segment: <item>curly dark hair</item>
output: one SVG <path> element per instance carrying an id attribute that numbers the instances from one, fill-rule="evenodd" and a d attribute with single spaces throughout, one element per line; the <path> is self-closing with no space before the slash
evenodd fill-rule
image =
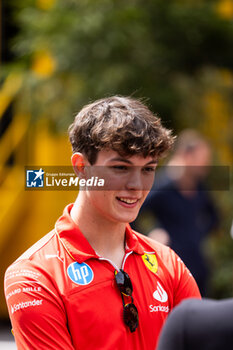
<path id="1" fill-rule="evenodd" d="M 173 144 L 174 140 L 170 130 L 164 128 L 161 124 L 160 118 L 151 112 L 145 104 L 139 100 L 129 97 L 114 96 L 107 98 L 101 99 L 85 106 L 77 115 L 74 121 L 69 128 L 69 136 L 73 152 L 79 152 L 83 153 L 92 165 L 96 162 L 98 151 L 105 149 L 112 149 L 122 156 L 129 156 L 139 154 L 145 157 L 150 156 L 160 158 L 166 154 Z"/>

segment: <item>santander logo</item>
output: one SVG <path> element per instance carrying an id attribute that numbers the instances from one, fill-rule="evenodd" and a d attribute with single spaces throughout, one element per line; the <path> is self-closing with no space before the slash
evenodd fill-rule
<path id="1" fill-rule="evenodd" d="M 164 303 L 165 302 L 168 300 L 168 296 L 166 292 L 158 281 L 157 282 L 157 288 L 153 294 L 153 296 L 156 300 Z"/>

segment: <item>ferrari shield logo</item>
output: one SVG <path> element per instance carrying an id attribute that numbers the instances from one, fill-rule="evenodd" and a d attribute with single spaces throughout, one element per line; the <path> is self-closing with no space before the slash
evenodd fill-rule
<path id="1" fill-rule="evenodd" d="M 145 253 L 146 254 L 142 255 L 142 258 L 146 266 L 151 272 L 156 273 L 158 269 L 158 264 L 157 259 L 155 254 L 151 254 Z"/>

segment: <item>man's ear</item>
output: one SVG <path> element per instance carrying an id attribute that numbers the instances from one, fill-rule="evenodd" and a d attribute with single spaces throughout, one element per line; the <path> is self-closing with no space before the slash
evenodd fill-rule
<path id="1" fill-rule="evenodd" d="M 71 157 L 71 160 L 72 164 L 75 174 L 79 177 L 83 177 L 85 174 L 85 168 L 86 162 L 85 158 L 83 154 L 79 152 L 75 152 Z"/>

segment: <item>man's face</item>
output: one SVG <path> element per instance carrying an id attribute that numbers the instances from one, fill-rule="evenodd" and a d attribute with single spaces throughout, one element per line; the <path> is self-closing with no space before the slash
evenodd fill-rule
<path id="1" fill-rule="evenodd" d="M 135 155 L 136 156 L 124 157 L 120 156 L 117 152 L 110 150 L 103 150 L 98 153 L 98 155 L 96 163 L 88 168 L 88 177 L 94 176 L 99 178 L 104 178 L 105 184 L 102 190 L 100 186 L 97 190 L 87 190 L 85 194 L 87 202 L 86 203 L 93 212 L 111 221 L 126 223 L 134 221 L 138 214 L 140 208 L 149 192 L 154 180 L 154 174 L 157 163 L 155 159 L 150 156 L 146 157 Z"/>
<path id="2" fill-rule="evenodd" d="M 199 179 L 199 180 L 205 177 L 209 171 L 209 167 L 211 163 L 211 151 L 210 147 L 206 144 L 204 143 L 200 143 L 193 151 L 187 154 L 185 159 L 186 161 L 186 165 L 188 168 L 188 174 L 194 178 Z"/>

